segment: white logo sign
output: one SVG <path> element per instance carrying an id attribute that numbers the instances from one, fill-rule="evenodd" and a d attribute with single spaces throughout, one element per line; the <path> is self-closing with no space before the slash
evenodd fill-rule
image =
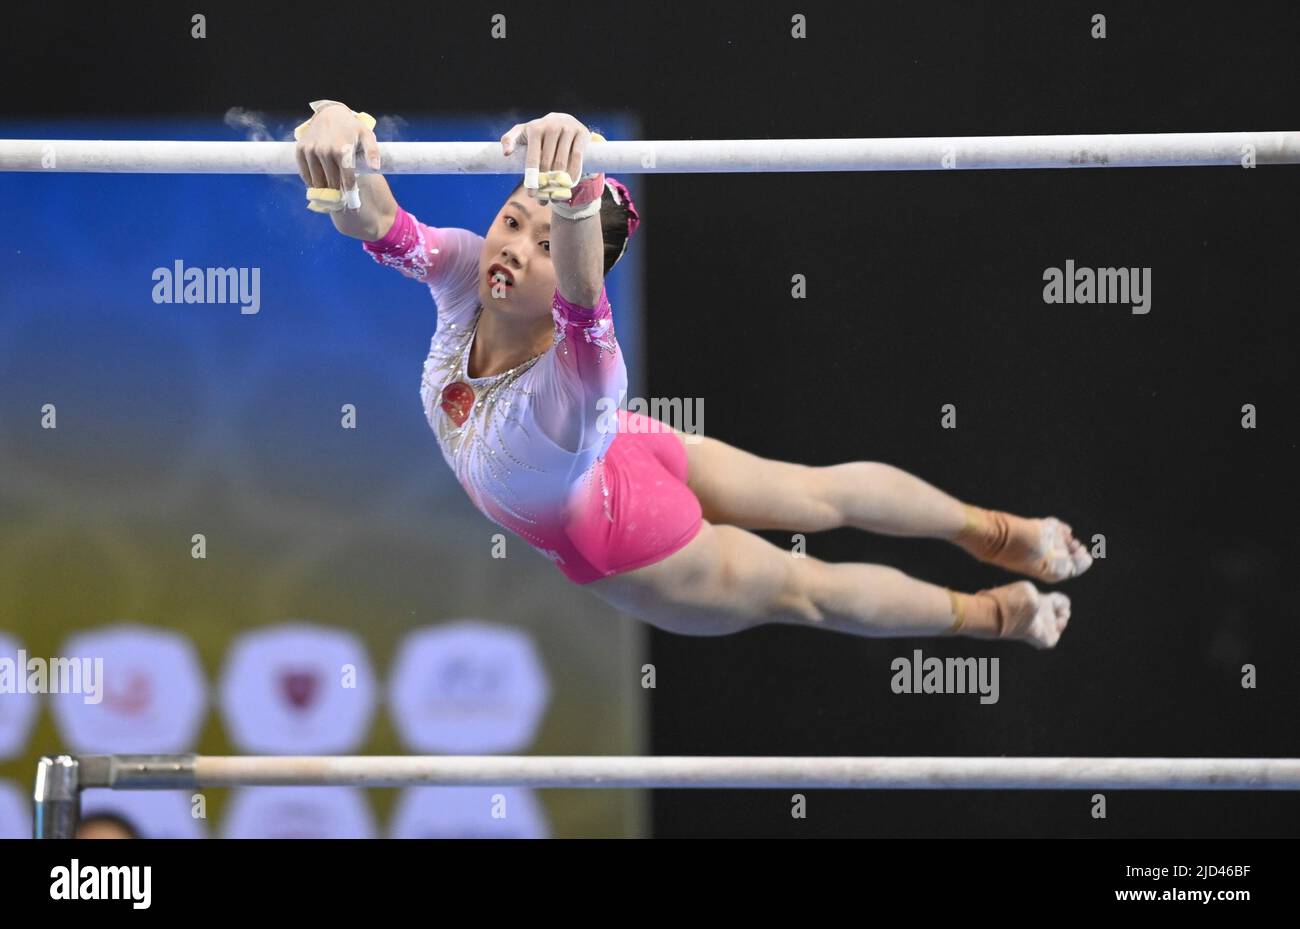
<path id="1" fill-rule="evenodd" d="M 532 741 L 549 698 L 549 683 L 531 637 L 519 629 L 474 621 L 465 621 L 415 632 L 403 642 L 390 684 L 389 699 L 394 722 L 404 743 L 413 751 L 432 753 L 492 753 L 525 749 Z"/>
<path id="2" fill-rule="evenodd" d="M 362 790 L 349 787 L 263 787 L 241 789 L 235 793 L 225 824 L 225 838 L 272 839 L 310 839 L 375 838 L 374 820 Z"/>
<path id="3" fill-rule="evenodd" d="M 377 689 L 374 675 L 362 641 L 350 632 L 302 623 L 292 623 L 249 633 L 238 638 L 223 672 L 220 701 L 231 739 L 241 751 L 269 753 L 326 754 L 352 752 L 365 742 L 373 715 Z"/>
<path id="4" fill-rule="evenodd" d="M 549 829 L 544 809 L 535 792 L 525 787 L 418 787 L 403 791 L 393 818 L 391 832 L 393 838 L 404 839 L 443 838 L 549 838 Z"/>
<path id="5" fill-rule="evenodd" d="M 191 749 L 207 706 L 206 683 L 194 647 L 186 637 L 171 631 L 135 626 L 120 626 L 88 632 L 71 637 L 58 653 L 103 659 L 102 701 L 88 705 L 80 694 L 51 695 L 54 716 L 65 741 L 76 751 L 87 753 L 173 753 Z"/>
<path id="6" fill-rule="evenodd" d="M 14 757 L 22 753 L 39 707 L 37 694 L 29 692 L 0 693 L 0 759 Z M 18 640 L 0 633 L 0 660 L 11 659 L 16 663 L 21 647 Z"/>
<path id="7" fill-rule="evenodd" d="M 33 832 L 33 814 L 26 800 L 27 792 L 22 790 L 15 784 L 9 781 L 0 781 L 0 839 L 31 839 Z"/>

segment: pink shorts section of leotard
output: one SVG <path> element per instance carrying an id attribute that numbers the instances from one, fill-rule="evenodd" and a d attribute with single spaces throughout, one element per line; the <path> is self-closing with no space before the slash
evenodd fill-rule
<path id="1" fill-rule="evenodd" d="M 661 561 L 694 540 L 703 522 L 700 503 L 687 485 L 688 459 L 681 440 L 669 427 L 647 417 L 619 409 L 619 431 L 602 460 L 594 465 L 592 475 L 570 507 L 565 533 L 580 557 L 577 564 L 567 561 L 559 567 L 574 582 L 584 584 Z M 608 491 L 608 514 L 604 502 L 604 490 Z M 603 487 L 599 476 L 603 466 Z"/>

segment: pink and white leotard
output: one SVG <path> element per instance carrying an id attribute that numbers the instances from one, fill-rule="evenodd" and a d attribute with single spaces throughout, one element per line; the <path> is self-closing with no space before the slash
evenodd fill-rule
<path id="1" fill-rule="evenodd" d="M 393 226 L 383 238 L 363 245 L 375 260 L 427 285 L 437 305 L 437 322 L 420 389 L 426 416 L 438 439 L 443 456 L 476 507 L 496 524 L 511 530 L 551 560 L 574 582 L 582 584 L 660 561 L 690 542 L 701 527 L 701 507 L 687 485 L 687 458 L 681 441 L 670 429 L 640 415 L 617 410 L 618 430 L 611 429 L 614 412 L 626 391 L 627 373 L 615 335 L 610 305 L 603 289 L 595 309 L 573 305 L 556 290 L 551 307 L 555 328 L 551 349 L 508 371 L 487 377 L 470 378 L 466 370 L 479 315 L 479 260 L 484 238 L 465 229 L 428 227 L 399 207 Z"/>

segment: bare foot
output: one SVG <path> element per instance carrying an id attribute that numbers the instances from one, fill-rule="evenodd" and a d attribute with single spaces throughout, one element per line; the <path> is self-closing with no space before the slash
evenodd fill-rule
<path id="1" fill-rule="evenodd" d="M 1080 575 L 1091 567 L 1093 560 L 1084 545 L 1075 538 L 1069 525 L 1055 518 L 1030 519 L 1002 512 L 967 506 L 967 524 L 954 541 L 977 559 L 1047 583 L 1054 583 Z"/>
<path id="2" fill-rule="evenodd" d="M 1012 584 L 979 592 L 974 596 L 989 598 L 994 602 L 998 626 L 998 638 L 1020 640 L 1040 649 L 1055 648 L 1070 619 L 1070 599 L 1060 592 L 1039 592 L 1029 581 L 1020 581 Z"/>

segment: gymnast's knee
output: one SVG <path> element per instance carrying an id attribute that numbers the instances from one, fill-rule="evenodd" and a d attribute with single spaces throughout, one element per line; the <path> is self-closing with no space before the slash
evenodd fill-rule
<path id="1" fill-rule="evenodd" d="M 805 519 L 809 531 L 827 531 L 842 527 L 847 523 L 837 489 L 839 483 L 836 479 L 835 465 L 823 466 L 793 465 L 795 477 L 801 490 L 802 497 L 811 508 L 811 512 Z"/>
<path id="2" fill-rule="evenodd" d="M 826 564 L 817 559 L 806 556 L 797 556 L 792 553 L 788 556 L 789 562 L 780 579 L 781 583 L 770 600 L 763 622 L 802 625 L 823 623 L 825 615 L 818 601 L 817 591 L 823 582 Z"/>

